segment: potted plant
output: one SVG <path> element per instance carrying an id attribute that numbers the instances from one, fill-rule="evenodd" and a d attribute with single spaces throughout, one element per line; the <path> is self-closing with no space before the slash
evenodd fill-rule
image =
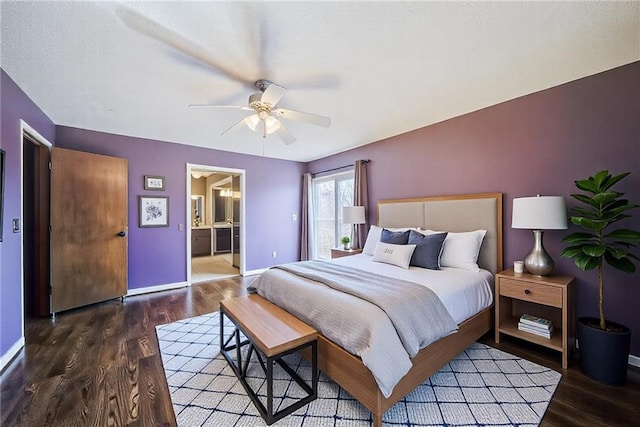
<path id="1" fill-rule="evenodd" d="M 634 261 L 640 259 L 630 251 L 640 239 L 640 232 L 623 228 L 609 229 L 621 220 L 630 217 L 629 211 L 640 206 L 622 198 L 624 194 L 613 190 L 612 187 L 627 176 L 629 172 L 614 176 L 603 170 L 586 179 L 575 181 L 576 187 L 586 193 L 570 195 L 575 199 L 585 205 L 572 208 L 571 222 L 585 230 L 568 235 L 563 240 L 571 245 L 562 250 L 562 256 L 573 259 L 577 267 L 584 271 L 597 269 L 597 279 L 599 294 L 599 318 L 584 317 L 578 319 L 578 337 L 580 349 L 580 361 L 584 373 L 591 378 L 604 383 L 618 385 L 626 383 L 626 376 L 631 334 L 630 328 L 605 319 L 604 310 L 604 268 L 605 264 L 628 273 L 633 273 L 636 269 Z"/>
<path id="2" fill-rule="evenodd" d="M 349 244 L 351 240 L 350 237 L 346 236 L 344 236 L 340 238 L 340 242 L 343 246 L 344 250 L 348 250 L 349 248 Z"/>

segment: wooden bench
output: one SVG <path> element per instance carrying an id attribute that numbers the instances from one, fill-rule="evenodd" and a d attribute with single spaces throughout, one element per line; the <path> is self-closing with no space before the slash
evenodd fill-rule
<path id="1" fill-rule="evenodd" d="M 318 371 L 317 358 L 317 331 L 281 308 L 256 295 L 248 295 L 220 301 L 220 351 L 228 362 L 268 426 L 317 398 Z M 273 364 L 277 362 L 308 395 L 274 413 L 273 402 Z M 267 396 L 267 404 L 266 408 L 247 382 L 246 375 L 250 360 L 254 352 L 266 376 Z M 311 352 L 312 376 L 310 386 L 292 369 L 282 360 L 283 356 L 309 348 Z M 225 340 L 224 316 L 231 320 L 235 326 L 233 333 Z M 249 345 L 244 364 L 242 360 L 242 347 Z M 240 332 L 244 334 L 248 340 L 241 341 Z M 235 362 L 230 353 L 236 351 Z"/>

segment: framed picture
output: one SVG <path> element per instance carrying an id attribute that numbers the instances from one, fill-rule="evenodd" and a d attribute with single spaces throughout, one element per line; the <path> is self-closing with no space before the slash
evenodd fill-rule
<path id="1" fill-rule="evenodd" d="M 2 242 L 3 236 L 3 222 L 4 200 L 4 194 L 5 172 L 5 151 L 0 149 L 0 242 Z"/>
<path id="2" fill-rule="evenodd" d="M 139 227 L 169 227 L 169 197 L 144 196 L 140 194 L 139 199 Z"/>
<path id="3" fill-rule="evenodd" d="M 165 190 L 165 177 L 161 176 L 144 175 L 144 190 L 154 190 L 161 191 Z"/>

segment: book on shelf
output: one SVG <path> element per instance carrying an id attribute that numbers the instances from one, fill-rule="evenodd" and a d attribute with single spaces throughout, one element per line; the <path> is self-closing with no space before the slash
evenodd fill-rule
<path id="1" fill-rule="evenodd" d="M 530 333 L 547 338 L 551 338 L 553 331 L 553 327 L 550 328 L 552 329 L 547 330 L 539 329 L 541 328 L 531 327 L 530 325 L 519 322 L 518 325 L 518 329 L 522 331 Z"/>
<path id="2" fill-rule="evenodd" d="M 544 326 L 538 326 L 523 322 L 519 322 L 518 325 L 523 325 L 521 326 L 528 328 L 526 329 L 531 329 L 537 331 L 543 332 L 545 333 L 550 332 L 554 329 L 552 325 L 548 327 Z"/>
<path id="3" fill-rule="evenodd" d="M 526 324 L 539 329 L 546 330 L 550 330 L 552 327 L 552 322 L 547 319 L 527 314 L 523 314 L 520 318 L 520 323 Z"/>
<path id="4" fill-rule="evenodd" d="M 550 328 L 533 326 L 529 324 L 521 322 L 518 322 L 518 326 L 520 329 L 520 327 L 537 331 L 545 333 L 552 332 L 554 328 L 553 329 L 553 326 L 548 327 Z"/>

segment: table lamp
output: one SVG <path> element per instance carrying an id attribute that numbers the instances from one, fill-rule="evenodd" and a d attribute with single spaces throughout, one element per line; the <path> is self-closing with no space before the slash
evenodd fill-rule
<path id="1" fill-rule="evenodd" d="M 345 224 L 352 224 L 352 234 L 351 239 L 353 242 L 353 232 L 356 224 L 365 224 L 365 213 L 364 206 L 346 206 L 342 208 L 342 222 Z"/>
<path id="2" fill-rule="evenodd" d="M 567 220 L 565 200 L 563 196 L 538 196 L 534 197 L 525 197 L 513 199 L 512 219 L 512 228 L 517 229 L 532 229 L 534 236 L 534 245 L 532 251 L 524 258 L 524 265 L 527 271 L 532 274 L 542 276 L 550 274 L 553 270 L 554 266 L 553 260 L 546 251 L 543 244 L 543 230 L 567 229 Z"/>

